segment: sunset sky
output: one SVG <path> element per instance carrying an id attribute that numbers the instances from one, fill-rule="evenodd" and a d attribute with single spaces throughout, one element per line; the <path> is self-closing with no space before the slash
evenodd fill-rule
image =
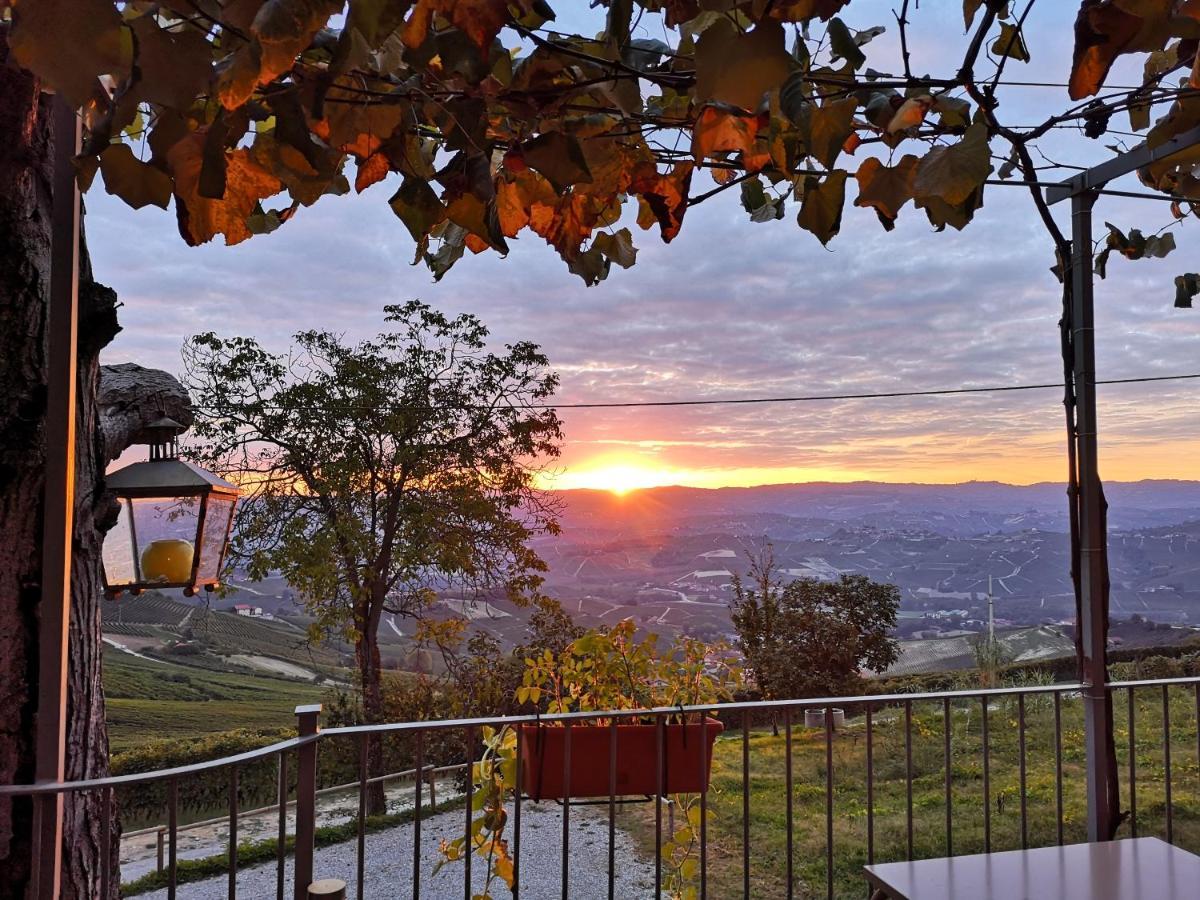
<path id="1" fill-rule="evenodd" d="M 173 211 L 131 210 L 96 187 L 86 196 L 88 239 L 97 278 L 118 290 L 124 331 L 105 354 L 104 362 L 133 361 L 178 372 L 180 343 L 196 331 L 252 335 L 273 349 L 285 350 L 291 332 L 324 327 L 357 339 L 379 331 L 382 305 L 417 297 L 451 313 L 471 311 L 486 321 L 498 343 L 526 338 L 542 344 L 562 378 L 562 403 L 869 392 L 1054 381 L 1061 377 L 1057 329 L 1059 295 L 1047 238 L 1021 188 L 987 188 L 985 207 L 963 233 L 935 234 L 922 213 L 907 205 L 890 235 L 871 212 L 849 205 L 858 190 L 851 184 L 841 233 L 827 250 L 795 225 L 793 204 L 782 221 L 752 225 L 733 191 L 689 210 L 680 236 L 669 246 L 633 225 L 640 256 L 633 270 L 615 270 L 601 286 L 587 289 L 540 239 L 526 232 L 505 260 L 491 253 L 465 258 L 437 285 L 424 267 L 412 267 L 413 242 L 386 203 L 397 183 L 395 176 L 359 195 L 324 199 L 275 232 L 237 246 L 188 248 L 178 236 Z M 711 486 L 828 480 L 951 482 L 992 479 L 1018 483 L 1061 479 L 1064 469 L 1060 391 L 1009 394 L 747 406 L 563 412 L 567 440 L 555 486 L 623 489 L 659 484 Z M 1172 309 L 1174 275 L 1195 269 L 1199 230 L 1192 224 L 1174 229 L 1179 249 L 1165 260 L 1110 262 L 1108 280 L 1098 283 L 1098 362 L 1101 379 L 1200 371 L 1200 312 Z M 1101 387 L 1102 473 L 1109 479 L 1200 478 L 1200 382 Z M 1029 41 L 1034 63 L 1008 65 L 1009 78 L 1062 82 L 1070 69 L 1072 3 L 1035 7 Z M 914 71 L 951 72 L 962 54 L 961 2 L 925 3 L 913 16 Z M 1018 124 L 1033 124 L 1067 104 L 1065 89 L 1011 87 L 1001 93 L 1002 113 Z M 1153 232 L 1171 221 L 1166 203 L 1104 198 L 1096 209 L 1098 236 L 1104 220 Z M 882 24 L 890 30 L 869 47 L 869 65 L 889 66 L 896 61 L 893 4 L 854 0 L 845 18 L 854 28 Z M 1093 165 L 1119 135 L 1093 142 L 1074 131 L 1061 131 L 1042 146 L 1054 161 Z M 1138 76 L 1118 69 L 1110 84 Z M 693 183 L 693 194 L 708 189 L 706 176 Z M 560 14 L 563 28 L 581 24 Z"/>

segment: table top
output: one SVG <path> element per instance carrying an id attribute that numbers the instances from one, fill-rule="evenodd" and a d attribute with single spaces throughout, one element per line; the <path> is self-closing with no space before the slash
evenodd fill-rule
<path id="1" fill-rule="evenodd" d="M 976 900 L 1121 900 L 1196 898 L 1200 893 L 1200 857 L 1155 838 L 1140 838 L 1127 840 L 874 865 L 864 868 L 873 889 L 882 890 L 894 900 L 954 900 L 961 897 Z"/>

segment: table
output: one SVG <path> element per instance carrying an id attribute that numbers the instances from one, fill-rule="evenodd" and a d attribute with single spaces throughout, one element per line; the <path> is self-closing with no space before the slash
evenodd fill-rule
<path id="1" fill-rule="evenodd" d="M 864 868 L 875 900 L 1151 900 L 1200 897 L 1200 857 L 1155 838 L 1136 839 L 873 865 Z"/>

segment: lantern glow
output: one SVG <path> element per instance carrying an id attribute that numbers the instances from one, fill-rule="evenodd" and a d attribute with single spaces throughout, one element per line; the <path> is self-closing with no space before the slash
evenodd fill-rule
<path id="1" fill-rule="evenodd" d="M 108 475 L 105 482 L 120 504 L 116 524 L 104 540 L 104 577 L 107 596 L 114 597 L 127 590 L 136 594 L 150 588 L 180 588 L 189 596 L 201 587 L 210 591 L 218 586 L 239 488 L 194 464 L 177 458 L 175 437 L 183 427 L 169 419 L 163 419 L 146 429 L 143 442 L 151 445 L 150 460 L 132 464 Z"/>

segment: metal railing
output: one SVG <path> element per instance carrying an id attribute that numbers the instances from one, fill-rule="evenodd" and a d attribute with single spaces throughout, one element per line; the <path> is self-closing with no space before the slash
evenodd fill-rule
<path id="1" fill-rule="evenodd" d="M 756 889 L 752 777 L 779 777 L 751 752 L 751 740 L 775 728 L 783 748 L 784 862 L 779 896 L 851 893 L 837 881 L 838 823 L 863 820 L 860 838 L 852 840 L 855 864 L 918 857 L 917 832 L 926 851 L 936 834 L 936 855 L 996 850 L 994 819 L 1012 793 L 994 788 L 996 747 L 1014 744 L 1018 817 L 1011 840 L 1022 849 L 1040 843 L 1063 843 L 1078 830 L 1067 814 L 1067 758 L 1074 767 L 1082 756 L 1082 733 L 1063 724 L 1081 718 L 1080 695 L 1085 685 L 1071 683 L 942 692 L 731 703 L 701 706 L 364 725 L 319 729 L 319 705 L 297 708 L 299 736 L 256 750 L 195 765 L 86 781 L 0 787 L 0 797 L 96 793 L 101 801 L 100 860 L 112 860 L 111 814 L 115 790 L 166 783 L 166 892 L 173 899 L 178 891 L 179 784 L 224 769 L 228 777 L 227 896 L 238 896 L 238 820 L 249 813 L 239 810 L 238 772 L 245 765 L 275 758 L 278 770 L 275 896 L 306 900 L 314 873 L 319 747 L 347 740 L 358 742 L 358 779 L 337 789 L 359 788 L 353 896 L 367 897 L 368 787 L 368 740 L 404 737 L 412 754 L 413 774 L 444 768 L 445 760 L 426 760 L 432 743 L 449 735 L 461 737 L 460 770 L 478 759 L 481 728 L 516 728 L 516 788 L 509 818 L 515 899 L 520 900 L 523 871 L 538 860 L 521 860 L 522 808 L 535 792 L 521 781 L 527 754 L 539 752 L 517 726 L 562 727 L 561 898 L 570 897 L 571 811 L 581 801 L 571 793 L 571 747 L 590 725 L 608 729 L 608 754 L 607 837 L 607 897 L 617 896 L 618 742 L 627 723 L 651 723 L 654 731 L 653 825 L 647 808 L 642 821 L 647 854 L 653 857 L 655 899 L 669 893 L 664 877 L 664 803 L 671 777 L 666 749 L 668 723 L 684 723 L 684 736 L 714 714 L 741 729 L 711 754 L 708 739 L 688 744 L 704 780 L 698 790 L 696 896 L 777 896 Z M 1188 760 L 1188 773 L 1200 773 L 1200 677 L 1111 682 L 1106 688 L 1115 701 L 1125 694 L 1125 729 L 1117 729 L 1118 750 L 1126 755 L 1123 788 L 1130 836 L 1143 834 L 1149 811 L 1139 820 L 1139 788 L 1160 794 L 1163 836 L 1173 843 L 1178 837 L 1173 789 L 1173 701 L 1187 694 L 1187 733 L 1195 731 L 1195 766 Z M 797 816 L 796 754 L 801 742 L 818 765 L 813 776 L 822 792 L 824 885 L 814 883 L 812 858 L 797 859 L 797 842 L 821 839 L 813 818 Z M 740 858 L 741 870 L 716 891 L 711 878 L 709 769 L 718 754 L 724 787 L 716 796 L 724 821 L 740 819 L 740 855 L 723 848 L 722 862 Z M 397 830 L 395 853 L 412 854 L 411 897 L 422 897 L 423 777 L 415 777 L 410 826 Z M 1050 806 L 1044 787 L 1052 785 L 1053 818 L 1030 816 L 1030 709 L 1036 704 L 1036 718 L 1050 733 L 1036 736 L 1048 774 L 1039 777 L 1038 802 Z M 881 740 L 903 758 L 894 765 L 902 773 L 903 799 L 889 806 L 880 797 Z M 471 848 L 474 778 L 466 777 L 462 834 Z M 1155 760 L 1139 769 L 1139 756 L 1151 751 L 1137 735 L 1162 733 Z M 886 814 L 903 823 L 903 839 L 888 840 L 880 823 Z M 464 897 L 472 897 L 472 853 L 463 856 L 461 878 Z M 839 789 L 863 790 L 852 811 L 838 811 Z M 103 865 L 100 897 L 110 897 L 120 872 Z M 843 734 L 834 727 L 834 708 L 855 712 Z M 814 709 L 824 726 L 811 730 L 798 724 Z M 295 807 L 294 847 L 289 851 L 288 807 Z M 289 761 L 295 757 L 295 798 L 289 795 Z M 940 815 L 927 814 L 932 794 L 939 794 Z M 963 801 L 964 783 L 977 792 L 977 804 Z M 913 787 L 920 783 L 923 794 L 918 811 Z M 293 859 L 292 878 L 285 878 L 288 855 Z M 731 802 L 740 781 L 740 804 Z M 981 816 L 981 831 L 968 817 Z M 1034 822 L 1042 838 L 1030 838 Z M 853 749 L 853 768 L 843 757 Z M 810 870 L 802 886 L 801 865 Z"/>

